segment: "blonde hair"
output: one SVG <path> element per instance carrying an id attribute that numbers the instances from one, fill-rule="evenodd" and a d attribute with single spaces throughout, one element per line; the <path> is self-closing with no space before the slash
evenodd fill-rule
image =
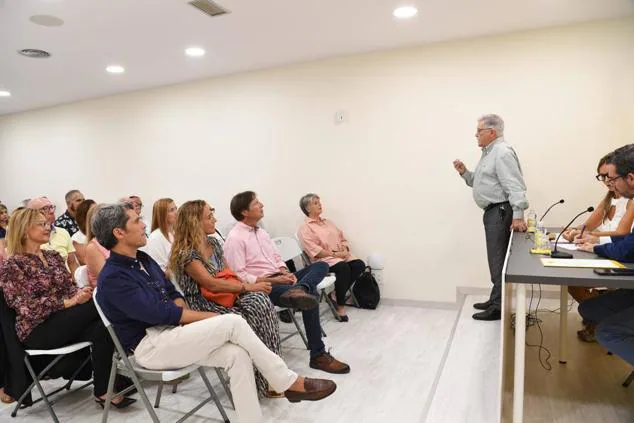
<path id="1" fill-rule="evenodd" d="M 43 213 L 37 210 L 25 208 L 17 211 L 12 214 L 9 221 L 6 242 L 6 249 L 9 256 L 16 255 L 20 255 L 25 253 L 25 246 L 27 238 L 27 232 L 36 222 L 40 216 L 46 221 L 46 218 Z"/>
<path id="2" fill-rule="evenodd" d="M 202 227 L 201 221 L 204 208 L 207 204 L 204 200 L 195 200 L 186 202 L 178 208 L 174 239 L 171 250 L 168 267 L 173 274 L 177 274 L 181 254 L 194 250 L 202 254 L 206 241 L 206 236 Z"/>
<path id="3" fill-rule="evenodd" d="M 161 198 L 154 203 L 152 212 L 152 216 L 151 231 L 155 231 L 156 229 L 160 229 L 161 233 L 169 240 L 169 233 L 167 219 L 168 210 L 170 206 L 174 201 L 170 198 Z"/>

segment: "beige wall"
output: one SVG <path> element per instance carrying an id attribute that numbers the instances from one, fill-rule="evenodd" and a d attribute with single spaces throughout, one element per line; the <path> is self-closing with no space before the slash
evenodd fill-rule
<path id="1" fill-rule="evenodd" d="M 63 192 L 76 187 L 97 201 L 112 201 L 125 194 L 137 193 L 143 197 L 148 217 L 153 200 L 168 195 L 180 202 L 203 197 L 218 209 L 224 226 L 229 220 L 228 204 L 232 194 L 248 188 L 257 191 L 265 205 L 265 225 L 273 235 L 291 234 L 303 220 L 297 205 L 299 197 L 310 190 L 320 194 L 329 217 L 346 231 L 358 256 L 376 252 L 385 257 L 384 297 L 433 301 L 454 301 L 456 286 L 489 286 L 480 210 L 473 203 L 470 192 L 452 168 L 451 161 L 461 157 L 472 169 L 479 157 L 474 135 L 477 116 L 494 111 L 505 117 L 507 138 L 516 148 L 525 172 L 530 201 L 538 211 L 563 196 L 567 203 L 552 213 L 547 223 L 563 223 L 579 209 L 598 202 L 604 190 L 593 178 L 597 159 L 611 149 L 634 140 L 634 19 L 627 19 L 347 57 L 143 91 L 6 117 L 0 120 L 0 198 L 12 205 L 26 197 L 48 193 L 63 210 Z M 343 109 L 349 121 L 336 125 L 333 114 Z"/>

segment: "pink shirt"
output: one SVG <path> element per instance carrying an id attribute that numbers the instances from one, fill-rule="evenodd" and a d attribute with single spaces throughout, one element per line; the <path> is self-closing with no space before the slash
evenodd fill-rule
<path id="1" fill-rule="evenodd" d="M 249 283 L 255 283 L 257 278 L 274 274 L 279 272 L 281 267 L 286 267 L 277 249 L 266 231 L 258 227 L 251 227 L 239 221 L 230 232 L 223 246 L 225 259 L 229 268 L 233 270 L 242 281 Z"/>
<path id="2" fill-rule="evenodd" d="M 329 252 L 342 251 L 348 248 L 348 242 L 343 233 L 332 221 L 323 218 L 315 219 L 307 217 L 297 233 L 304 250 L 308 255 L 312 261 L 322 261 L 332 266 L 344 260 L 343 259 L 332 257 L 316 258 L 317 254 L 323 250 Z M 348 256 L 347 261 L 356 260 L 354 256 Z"/>

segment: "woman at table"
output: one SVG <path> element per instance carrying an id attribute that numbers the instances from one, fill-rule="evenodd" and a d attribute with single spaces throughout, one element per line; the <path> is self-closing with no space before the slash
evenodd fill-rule
<path id="1" fill-rule="evenodd" d="M 597 169 L 596 179 L 604 184 L 608 191 L 584 224 L 577 228 L 568 230 L 562 234 L 563 238 L 576 243 L 587 243 L 596 244 L 610 242 L 610 237 L 627 235 L 631 232 L 634 216 L 634 205 L 632 201 L 618 194 L 609 183 L 607 165 L 612 164 L 614 156 L 612 152 L 600 159 Z M 598 293 L 594 288 L 584 287 L 571 287 L 567 288 L 571 296 L 580 304 L 589 298 L 595 297 Z M 594 335 L 594 324 L 584 324 L 584 329 L 577 332 L 580 339 L 586 342 L 595 342 Z"/>

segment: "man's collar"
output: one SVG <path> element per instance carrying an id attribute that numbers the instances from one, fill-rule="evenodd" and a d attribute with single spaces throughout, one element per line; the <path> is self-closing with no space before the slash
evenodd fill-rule
<path id="1" fill-rule="evenodd" d="M 482 147 L 482 151 L 484 152 L 488 152 L 492 149 L 494 145 L 498 144 L 500 142 L 504 141 L 504 140 L 503 136 L 500 136 L 495 139 L 488 145 L 484 147 Z"/>
<path id="2" fill-rule="evenodd" d="M 256 226 L 255 227 L 248 225 L 243 222 L 239 222 L 238 221 L 237 226 L 243 229 L 251 232 L 255 232 L 255 231 L 260 228 Z"/>
<path id="3" fill-rule="evenodd" d="M 312 222 L 319 223 L 323 222 L 327 219 L 320 217 L 316 218 L 306 217 L 305 222 L 308 223 L 314 223 Z"/>
<path id="4" fill-rule="evenodd" d="M 131 266 L 138 263 L 140 260 L 144 259 L 147 255 L 143 251 L 137 250 L 136 259 L 131 257 L 117 253 L 114 251 L 110 250 L 110 256 L 109 260 L 115 263 L 122 264 L 122 265 Z"/>

